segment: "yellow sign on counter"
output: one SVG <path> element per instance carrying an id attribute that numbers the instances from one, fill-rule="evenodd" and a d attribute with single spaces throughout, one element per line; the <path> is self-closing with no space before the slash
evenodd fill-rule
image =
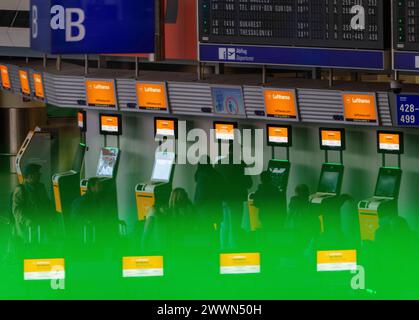
<path id="1" fill-rule="evenodd" d="M 60 258 L 56 259 L 24 259 L 24 280 L 44 280 L 61 279 L 65 279 L 65 260 Z"/>
<path id="2" fill-rule="evenodd" d="M 260 273 L 260 253 L 238 253 L 236 254 L 220 254 L 220 274 L 255 274 Z"/>
<path id="3" fill-rule="evenodd" d="M 146 256 L 142 257 L 123 257 L 123 278 L 130 277 L 156 277 L 164 275 L 163 260 L 163 256 Z"/>
<path id="4" fill-rule="evenodd" d="M 332 251 L 317 251 L 317 272 L 332 271 L 351 271 L 357 269 L 357 250 L 336 250 Z"/>

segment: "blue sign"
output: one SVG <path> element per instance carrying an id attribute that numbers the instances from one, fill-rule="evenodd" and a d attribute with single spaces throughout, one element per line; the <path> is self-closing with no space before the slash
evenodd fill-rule
<path id="1" fill-rule="evenodd" d="M 342 68 L 355 69 L 383 70 L 386 68 L 384 51 L 374 50 L 338 49 L 310 48 L 284 47 L 260 46 L 238 46 L 211 44 L 200 44 L 200 61 L 208 62 L 231 63 L 239 63 L 269 65 L 303 66 L 312 67 Z"/>
<path id="2" fill-rule="evenodd" d="M 410 127 L 415 126 L 419 126 L 419 95 L 409 94 L 397 95 L 397 110 L 398 126 L 408 126 Z"/>
<path id="3" fill-rule="evenodd" d="M 394 54 L 394 70 L 407 71 L 415 71 L 419 72 L 419 52 L 402 52 L 396 51 Z"/>
<path id="4" fill-rule="evenodd" d="M 235 116 L 244 116 L 246 115 L 245 111 L 243 95 L 241 88 L 212 87 L 212 92 L 214 107 L 214 113 L 222 115 Z"/>
<path id="5" fill-rule="evenodd" d="M 31 49 L 52 54 L 96 54 L 137 53 L 154 53 L 155 9 L 154 0 L 31 0 L 30 11 L 31 39 Z"/>

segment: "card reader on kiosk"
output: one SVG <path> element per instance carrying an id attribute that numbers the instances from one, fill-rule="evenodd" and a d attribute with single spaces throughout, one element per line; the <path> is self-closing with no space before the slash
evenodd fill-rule
<path id="1" fill-rule="evenodd" d="M 322 166 L 320 177 L 316 193 L 311 195 L 309 200 L 312 208 L 319 217 L 320 221 L 320 231 L 324 232 L 328 222 L 328 215 L 334 213 L 330 211 L 334 204 L 336 199 L 340 196 L 344 172 L 343 157 L 343 152 L 346 148 L 345 137 L 345 133 L 344 129 L 334 129 L 320 128 L 320 142 L 321 150 L 325 150 L 325 162 Z M 340 163 L 329 163 L 328 151 L 338 151 L 340 155 Z"/>
<path id="2" fill-rule="evenodd" d="M 272 125 L 268 124 L 266 128 L 267 140 L 267 144 L 272 147 L 272 158 L 269 162 L 268 167 L 268 171 L 270 174 L 272 183 L 277 187 L 280 192 L 280 199 L 278 199 L 278 211 L 281 212 L 286 213 L 287 209 L 287 192 L 289 177 L 291 166 L 289 149 L 292 145 L 292 129 L 290 126 Z M 249 210 L 251 231 L 254 231 L 263 226 L 260 225 L 259 220 L 259 210 L 254 205 L 254 193 L 251 193 L 248 198 L 248 206 Z M 286 149 L 286 159 L 284 160 L 275 158 L 275 147 L 281 147 Z"/>
<path id="3" fill-rule="evenodd" d="M 155 157 L 151 178 L 149 182 L 141 183 L 136 186 L 135 190 L 137 209 L 137 216 L 139 221 L 144 221 L 146 218 L 149 210 L 155 203 L 155 199 L 157 194 L 162 201 L 168 202 L 172 191 L 172 184 L 174 175 L 175 153 L 176 152 L 156 150 Z M 175 142 L 177 135 L 177 119 L 167 118 L 155 118 L 155 139 L 171 139 Z M 160 147 L 162 143 L 162 140 L 160 140 Z"/>
<path id="4" fill-rule="evenodd" d="M 101 148 L 100 152 L 95 176 L 86 179 L 80 180 L 80 191 L 83 196 L 87 191 L 88 185 L 91 178 L 99 178 L 102 184 L 103 190 L 103 197 L 109 211 L 117 213 L 117 199 L 116 180 L 120 156 L 119 141 L 119 137 L 122 133 L 122 122 L 121 115 L 115 114 L 99 114 L 100 124 L 100 134 L 104 135 L 104 145 L 106 146 Z M 108 135 L 116 136 L 117 140 L 117 147 L 107 147 L 107 141 Z"/>
<path id="5" fill-rule="evenodd" d="M 71 170 L 64 172 L 54 174 L 52 178 L 53 189 L 56 213 L 69 214 L 71 210 L 71 205 L 76 198 L 80 196 L 79 188 L 82 169 L 84 162 L 84 157 L 86 149 L 85 137 L 86 127 L 86 111 L 78 111 L 78 126 L 80 130 L 80 142 L 77 148 L 75 156 Z"/>
<path id="6" fill-rule="evenodd" d="M 367 240 L 374 241 L 376 232 L 380 225 L 386 217 L 398 216 L 398 200 L 402 175 L 401 164 L 401 156 L 404 152 L 403 134 L 399 132 L 378 131 L 377 135 L 378 153 L 382 154 L 383 167 L 380 168 L 373 197 L 369 199 L 360 201 L 358 207 L 361 240 Z M 386 154 L 394 154 L 398 156 L 398 167 L 386 167 Z"/>

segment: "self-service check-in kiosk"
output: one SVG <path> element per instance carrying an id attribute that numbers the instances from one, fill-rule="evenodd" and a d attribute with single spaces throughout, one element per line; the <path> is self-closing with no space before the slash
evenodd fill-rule
<path id="1" fill-rule="evenodd" d="M 382 153 L 382 166 L 379 171 L 374 194 L 372 198 L 358 202 L 358 208 L 361 240 L 375 240 L 375 234 L 381 223 L 387 218 L 398 215 L 398 200 L 402 175 L 401 164 L 401 156 L 404 152 L 404 147 L 403 134 L 399 132 L 378 131 L 377 135 L 378 153 Z M 395 154 L 398 158 L 398 167 L 390 167 L 386 166 L 386 154 Z"/>
<path id="2" fill-rule="evenodd" d="M 117 216 L 117 201 L 116 180 L 120 156 L 119 138 L 122 133 L 122 122 L 121 115 L 117 114 L 99 114 L 100 132 L 104 137 L 104 147 L 101 148 L 100 152 L 95 176 L 81 180 L 80 185 L 80 191 L 83 196 L 87 191 L 90 178 L 99 178 L 102 184 L 104 201 L 107 205 L 107 209 L 111 212 L 115 212 Z M 107 146 L 108 136 L 115 136 L 117 141 L 117 146 L 115 147 Z"/>
<path id="3" fill-rule="evenodd" d="M 319 130 L 320 134 L 320 147 L 325 153 L 325 163 L 322 165 L 320 177 L 316 193 L 312 194 L 310 197 L 310 201 L 311 207 L 320 220 L 320 231 L 324 232 L 330 220 L 329 215 L 336 214 L 336 200 L 340 195 L 344 172 L 343 157 L 343 152 L 346 148 L 345 137 L 345 133 L 344 129 L 332 129 L 322 128 Z M 339 163 L 335 163 L 329 162 L 329 151 L 335 151 L 339 152 L 340 159 Z"/>
<path id="4" fill-rule="evenodd" d="M 53 189 L 56 212 L 61 213 L 65 215 L 70 213 L 73 201 L 80 196 L 80 189 L 79 189 L 83 164 L 84 164 L 84 157 L 86 149 L 86 139 L 85 135 L 86 129 L 86 111 L 78 111 L 77 115 L 78 125 L 80 132 L 80 142 L 77 148 L 75 156 L 71 170 L 65 172 L 57 173 L 52 177 Z"/>
<path id="5" fill-rule="evenodd" d="M 280 193 L 280 199 L 278 199 L 278 213 L 286 213 L 287 209 L 287 192 L 289 177 L 291 166 L 289 149 L 292 145 L 292 130 L 291 126 L 273 125 L 268 124 L 266 128 L 267 139 L 267 143 L 272 149 L 272 157 L 268 165 L 268 170 L 271 176 L 271 181 L 278 189 Z M 259 218 L 259 210 L 254 205 L 254 193 L 250 193 L 248 200 L 248 205 L 249 209 L 251 230 L 254 231 L 260 227 Z M 275 147 L 285 148 L 286 152 L 286 159 L 278 159 L 275 154 Z"/>
<path id="6" fill-rule="evenodd" d="M 155 160 L 150 181 L 138 184 L 135 188 L 138 221 L 143 221 L 146 219 L 150 208 L 154 206 L 156 197 L 157 195 L 161 201 L 168 202 L 172 191 L 172 185 L 174 174 L 175 154 L 174 147 L 177 136 L 177 119 L 169 118 L 155 118 L 155 136 L 156 140 L 159 140 L 159 148 L 155 153 Z M 163 149 L 163 141 L 165 141 L 167 147 L 172 150 Z"/>

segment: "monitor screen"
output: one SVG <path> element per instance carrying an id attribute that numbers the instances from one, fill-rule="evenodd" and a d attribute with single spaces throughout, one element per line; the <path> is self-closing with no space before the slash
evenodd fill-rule
<path id="1" fill-rule="evenodd" d="M 381 131 L 379 132 L 378 133 L 378 152 L 381 153 L 385 153 L 402 154 L 404 150 L 403 149 L 403 134 L 400 132 L 389 132 Z"/>
<path id="2" fill-rule="evenodd" d="M 100 117 L 100 133 L 106 135 L 120 135 L 122 132 L 121 123 L 122 125 L 121 115 L 111 115 L 101 114 Z"/>
<path id="3" fill-rule="evenodd" d="M 174 153 L 164 153 L 158 152 L 160 153 L 156 153 L 156 156 L 153 170 L 151 180 L 155 182 L 169 182 L 171 177 L 172 169 L 174 162 L 174 157 L 175 159 Z"/>
<path id="4" fill-rule="evenodd" d="M 291 138 L 291 127 L 285 126 L 271 125 L 267 125 L 267 135 L 268 145 L 271 146 L 275 146 L 290 147 L 292 139 Z"/>
<path id="5" fill-rule="evenodd" d="M 320 145 L 322 150 L 345 150 L 344 131 L 343 129 L 320 129 Z"/>
<path id="6" fill-rule="evenodd" d="M 377 183 L 376 189 L 375 196 L 380 197 L 394 197 L 396 196 L 398 180 L 398 176 L 396 175 L 380 174 Z"/>
<path id="7" fill-rule="evenodd" d="M 172 119 L 156 118 L 155 121 L 155 135 L 158 137 L 166 137 L 175 138 L 177 134 L 177 121 L 176 119 Z"/>
<path id="8" fill-rule="evenodd" d="M 81 131 L 86 131 L 86 112 L 84 111 L 78 111 L 77 115 L 78 127 Z"/>
<path id="9" fill-rule="evenodd" d="M 117 163 L 119 154 L 119 149 L 115 148 L 102 148 L 100 153 L 97 170 L 96 175 L 98 177 L 104 177 L 109 178 L 113 177 L 115 168 L 116 168 Z"/>
<path id="10" fill-rule="evenodd" d="M 235 133 L 234 131 L 238 124 L 234 123 L 223 123 L 219 122 L 221 123 L 216 123 L 214 124 L 215 134 L 216 140 L 231 141 L 233 141 L 235 137 Z"/>
<path id="11" fill-rule="evenodd" d="M 337 171 L 323 171 L 320 180 L 319 186 L 319 190 L 317 191 L 324 193 L 337 193 L 339 178 L 340 173 Z"/>

